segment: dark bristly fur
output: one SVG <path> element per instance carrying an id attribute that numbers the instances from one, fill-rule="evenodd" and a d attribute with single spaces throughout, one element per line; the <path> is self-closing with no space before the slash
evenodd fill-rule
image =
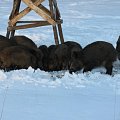
<path id="1" fill-rule="evenodd" d="M 84 70 L 83 72 L 91 71 L 93 68 L 101 66 L 104 66 L 106 69 L 107 70 L 106 73 L 111 75 L 112 73 L 113 63 L 116 59 L 117 58 L 117 54 L 115 49 L 112 44 L 111 44 L 107 42 L 101 41 L 96 41 L 98 42 L 94 42 L 88 45 L 83 49 L 82 53 L 83 55 L 82 54 L 83 58 L 82 56 L 83 61 L 82 59 L 84 66 Z"/>

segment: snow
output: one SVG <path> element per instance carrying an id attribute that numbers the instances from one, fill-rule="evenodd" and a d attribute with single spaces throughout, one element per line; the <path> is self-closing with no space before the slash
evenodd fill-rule
<path id="1" fill-rule="evenodd" d="M 104 68 L 98 68 L 84 74 L 80 71 L 71 75 L 68 71 L 50 72 L 45 72 L 38 69 L 34 71 L 30 66 L 27 70 L 18 70 L 9 72 L 5 72 L 0 69 L 0 120 L 64 120 L 120 120 L 120 63 L 118 60 L 114 65 L 113 74 L 112 76 L 106 75 Z M 120 1 L 118 0 L 67 0 L 59 0 L 58 2 L 62 17 L 64 21 L 63 26 L 62 24 L 65 41 L 75 41 L 81 44 L 83 47 L 92 42 L 100 40 L 101 41 L 107 41 L 111 43 L 116 47 L 116 42 L 120 33 Z M 44 27 L 33 29 L 21 30 L 16 32 L 17 35 L 22 34 L 27 36 L 31 38 L 38 46 L 44 44 L 48 45 L 54 44 L 53 34 L 52 31 L 52 27 Z M 8 19 L 11 9 L 12 5 L 12 0 L 0 0 L 0 34 L 5 36 L 6 32 Z M 27 16 L 23 19 L 27 20 L 34 19 L 39 19 L 39 17 L 32 12 Z M 25 7 L 24 3 L 21 9 Z M 47 5 L 47 1 L 43 4 Z"/>

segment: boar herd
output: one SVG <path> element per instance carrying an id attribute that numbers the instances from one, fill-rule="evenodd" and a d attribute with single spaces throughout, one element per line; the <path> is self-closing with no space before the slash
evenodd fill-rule
<path id="1" fill-rule="evenodd" d="M 32 40 L 25 36 L 16 36 L 12 37 L 9 39 L 1 35 L 0 36 L 0 69 L 2 69 L 5 71 L 7 71 L 19 69 L 26 69 L 30 66 L 34 69 L 36 70 L 38 68 L 45 71 L 52 71 L 69 70 L 70 73 L 78 71 L 82 69 L 83 69 L 83 72 L 91 71 L 92 69 L 96 67 L 103 66 L 106 68 L 106 74 L 112 75 L 113 64 L 114 60 L 115 62 L 117 58 L 120 59 L 120 36 L 119 39 L 118 38 L 116 49 L 113 46 L 113 45 L 107 42 L 101 41 L 97 41 L 90 44 L 83 48 L 81 46 L 79 43 L 71 41 L 64 42 L 63 44 L 57 45 L 50 45 L 48 48 L 46 45 L 42 45 L 38 47 L 37 46 Z"/>

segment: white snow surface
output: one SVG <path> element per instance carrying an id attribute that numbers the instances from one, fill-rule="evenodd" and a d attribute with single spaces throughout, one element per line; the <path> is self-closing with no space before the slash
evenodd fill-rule
<path id="1" fill-rule="evenodd" d="M 9 72 L 5 72 L 0 69 L 0 120 L 120 120 L 120 62 L 118 61 L 114 63 L 113 75 L 111 76 L 105 74 L 106 69 L 102 68 L 98 68 L 84 74 L 80 71 L 71 75 L 68 71 L 50 72 L 45 72 L 38 69 L 34 71 L 30 66 L 27 70 L 17 70 Z M 112 43 L 116 48 L 116 42 L 120 33 L 120 0 L 58 0 L 58 4 L 60 9 L 61 15 L 64 22 L 62 26 L 64 35 L 65 41 L 75 41 L 81 44 L 83 47 L 92 42 L 97 41 L 106 41 Z M 16 31 L 16 35 L 25 35 L 32 39 L 35 43 L 39 46 L 44 44 L 48 46 L 54 43 L 52 27 L 48 26 L 50 27 L 45 27 L 29 29 Z M 7 25 L 10 12 L 12 8 L 13 0 L 0 0 L 0 35 L 6 35 Z M 29 15 L 23 18 L 25 20 L 37 20 L 42 19 L 32 11 Z M 23 2 L 21 10 L 26 6 Z M 43 3 L 47 6 L 47 0 Z"/>

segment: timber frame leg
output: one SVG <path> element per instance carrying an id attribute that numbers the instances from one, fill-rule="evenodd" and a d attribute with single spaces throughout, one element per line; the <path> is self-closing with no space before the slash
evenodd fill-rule
<path id="1" fill-rule="evenodd" d="M 14 0 L 13 4 L 13 8 L 11 13 L 9 17 L 9 20 L 13 19 L 18 13 L 19 15 L 20 3 L 21 5 L 21 0 Z M 12 27 L 8 22 L 7 32 L 6 37 L 9 38 L 14 36 L 15 32 L 15 30 L 10 31 L 9 28 Z M 16 26 L 17 23 L 16 22 L 14 26 Z"/>
<path id="2" fill-rule="evenodd" d="M 57 28 L 56 25 L 54 26 L 53 27 L 54 37 L 56 45 L 60 44 L 59 43 L 58 36 Z M 55 16 L 53 12 L 54 12 L 53 9 L 53 2 L 50 0 L 49 0 L 49 4 L 51 13 L 51 17 L 55 20 Z"/>
<path id="3" fill-rule="evenodd" d="M 49 0 L 49 4 L 52 18 L 56 21 L 61 19 L 59 18 L 61 17 L 60 14 L 57 4 L 56 0 Z M 64 39 L 63 35 L 62 28 L 61 24 L 56 24 L 58 25 L 53 26 L 54 37 L 56 45 L 60 44 L 59 43 L 59 38 L 62 44 L 63 42 L 64 44 Z M 58 39 L 58 35 L 59 33 L 59 37 Z"/>
<path id="4" fill-rule="evenodd" d="M 9 38 L 14 36 L 15 34 L 15 30 L 24 29 L 28 28 L 44 26 L 48 25 L 52 25 L 53 29 L 54 37 L 56 46 L 57 45 L 59 44 L 59 39 L 61 43 L 64 43 L 64 39 L 62 30 L 62 26 L 61 25 L 63 21 L 61 19 L 60 13 L 57 5 L 57 1 L 55 0 L 48 0 L 49 4 L 49 6 L 50 10 L 46 8 L 46 7 L 41 4 L 41 3 L 45 1 L 46 0 L 13 0 L 13 7 L 12 11 L 10 15 L 8 24 L 6 37 L 8 37 Z M 32 10 L 35 11 L 35 12 L 45 20 L 47 21 L 18 21 Z M 23 10 L 20 12 L 19 12 L 21 1 L 25 3 L 28 7 Z M 23 24 L 24 22 L 24 25 L 18 25 L 18 23 L 22 23 Z"/>
<path id="5" fill-rule="evenodd" d="M 58 22 L 61 18 L 60 12 L 58 6 L 57 5 L 57 1 L 55 0 L 53 0 L 54 7 L 54 11 L 56 11 L 55 14 L 56 18 L 55 16 L 55 20 L 58 20 Z M 61 24 L 57 24 L 59 35 L 61 43 L 64 43 L 64 39 L 62 29 L 62 25 Z"/>

